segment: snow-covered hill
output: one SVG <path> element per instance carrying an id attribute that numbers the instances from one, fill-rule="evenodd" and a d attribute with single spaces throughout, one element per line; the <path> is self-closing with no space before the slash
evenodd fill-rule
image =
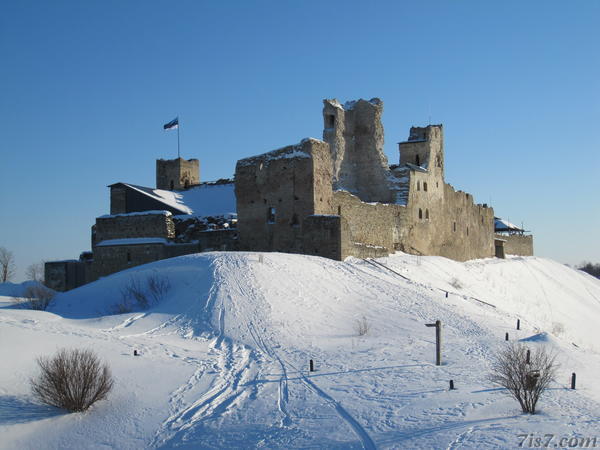
<path id="1" fill-rule="evenodd" d="M 437 257 L 421 257 L 399 254 L 371 262 L 355 259 L 340 262 L 309 256 L 271 253 L 205 253 L 166 260 L 131 269 L 57 296 L 50 312 L 0 309 L 0 448 L 9 448 L 287 448 L 294 447 L 361 448 L 447 448 L 518 447 L 524 433 L 540 438 L 548 432 L 561 437 L 598 437 L 600 352 L 600 281 L 550 260 L 532 257 L 482 260 L 460 263 Z M 28 378 L 36 371 L 35 356 L 53 353 L 59 347 L 91 347 L 112 367 L 116 384 L 111 396 L 83 414 L 68 414 L 36 404 L 29 394 Z M 506 331 L 512 340 L 525 339 L 531 346 L 546 345 L 558 352 L 561 365 L 558 380 L 541 400 L 536 416 L 522 415 L 517 403 L 487 381 L 490 360 L 503 345 Z M 169 281 L 170 290 L 148 309 L 114 315 L 124 286 L 150 277 Z M 443 322 L 443 366 L 434 366 L 434 329 L 423 326 L 438 319 Z M 365 317 L 370 331 L 363 337 L 356 333 L 356 321 Z M 566 388 L 572 371 L 578 373 L 577 391 Z M 308 372 L 309 360 L 314 359 L 316 372 Z M 448 380 L 454 380 L 457 390 L 448 391 Z"/>

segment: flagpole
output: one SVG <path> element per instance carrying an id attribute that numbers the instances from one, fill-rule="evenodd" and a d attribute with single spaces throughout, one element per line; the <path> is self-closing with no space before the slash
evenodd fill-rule
<path id="1" fill-rule="evenodd" d="M 177 132 L 178 138 L 178 160 L 180 157 L 180 145 L 179 128 L 180 128 L 179 119 L 178 120 Z"/>

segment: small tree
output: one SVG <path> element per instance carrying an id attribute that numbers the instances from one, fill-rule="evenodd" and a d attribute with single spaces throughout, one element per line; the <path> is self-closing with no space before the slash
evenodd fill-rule
<path id="1" fill-rule="evenodd" d="M 492 365 L 493 372 L 489 377 L 490 381 L 507 389 L 510 395 L 518 401 L 524 413 L 535 414 L 536 405 L 541 395 L 555 378 L 556 371 L 558 367 L 555 361 L 556 355 L 549 353 L 545 347 L 539 347 L 528 356 L 528 349 L 525 345 L 518 343 L 511 343 L 497 355 Z"/>
<path id="2" fill-rule="evenodd" d="M 36 263 L 30 264 L 27 268 L 25 274 L 27 279 L 40 282 L 40 283 L 44 283 L 44 261 Z"/>
<path id="3" fill-rule="evenodd" d="M 100 360 L 92 350 L 66 349 L 61 349 L 52 357 L 40 357 L 37 361 L 42 372 L 37 377 L 30 380 L 33 393 L 38 399 L 44 403 L 71 411 L 84 411 L 97 401 L 104 399 L 113 387 L 113 381 L 110 370 L 106 364 L 102 364 Z"/>
<path id="4" fill-rule="evenodd" d="M 15 271 L 15 267 L 14 256 L 12 252 L 3 247 L 0 247 L 0 282 L 7 282 L 11 280 L 14 275 Z"/>

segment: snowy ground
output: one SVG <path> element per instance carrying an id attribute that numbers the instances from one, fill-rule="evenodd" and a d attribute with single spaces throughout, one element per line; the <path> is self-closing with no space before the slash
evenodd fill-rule
<path id="1" fill-rule="evenodd" d="M 339 262 L 310 256 L 268 253 L 206 253 L 157 262 L 119 273 L 57 297 L 49 313 L 10 308 L 8 301 L 0 312 L 0 447 L 13 449 L 70 448 L 307 448 L 517 448 L 526 435 L 524 446 L 549 433 L 556 435 L 550 445 L 559 444 L 561 438 L 596 437 L 600 448 L 600 281 L 550 260 L 532 257 L 482 260 L 460 263 L 437 257 L 418 257 L 400 254 L 378 260 L 383 266 L 356 259 Z M 63 347 L 90 347 L 111 365 L 116 384 L 109 398 L 82 414 L 70 414 L 37 404 L 30 395 L 28 378 L 36 372 L 35 358 Z M 545 345 L 556 351 L 561 364 L 558 378 L 540 402 L 538 415 L 522 415 L 516 402 L 486 380 L 493 354 L 503 346 L 506 331 L 512 340 L 525 339 L 532 346 Z M 110 313 L 120 301 L 120 290 L 133 277 L 141 280 L 154 273 L 169 278 L 171 288 L 163 299 L 148 310 L 116 315 Z M 424 323 L 443 320 L 443 366 L 434 366 L 435 335 Z M 357 336 L 355 322 L 364 316 L 371 328 L 366 336 Z M 567 389 L 571 373 L 577 372 L 577 391 Z M 308 372 L 309 359 L 315 360 L 316 372 Z M 448 380 L 453 379 L 458 389 L 448 391 Z M 521 331 L 514 329 L 520 317 Z"/>

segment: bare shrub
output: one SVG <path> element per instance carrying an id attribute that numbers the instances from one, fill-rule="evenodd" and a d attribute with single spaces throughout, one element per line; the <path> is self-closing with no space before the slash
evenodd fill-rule
<path id="1" fill-rule="evenodd" d="M 46 310 L 55 296 L 56 292 L 42 285 L 35 285 L 33 286 L 28 286 L 25 290 L 23 297 L 17 298 L 13 298 L 13 301 L 22 307 L 27 309 L 38 310 L 42 311 Z"/>
<path id="2" fill-rule="evenodd" d="M 462 283 L 456 278 L 452 278 L 449 283 L 451 286 L 458 290 L 462 289 L 463 287 Z"/>
<path id="3" fill-rule="evenodd" d="M 359 336 L 363 336 L 367 334 L 368 333 L 370 329 L 370 325 L 366 317 L 364 316 L 361 318 L 356 320 L 355 326 L 355 330 L 356 332 Z"/>
<path id="4" fill-rule="evenodd" d="M 548 352 L 544 346 L 538 348 L 530 353 L 529 364 L 527 360 L 527 353 L 528 349 L 525 345 L 518 343 L 511 343 L 497 355 L 492 365 L 492 372 L 489 377 L 490 381 L 507 389 L 509 394 L 519 402 L 523 412 L 535 415 L 536 405 L 541 395 L 555 378 L 558 367 L 555 361 L 556 355 Z"/>
<path id="5" fill-rule="evenodd" d="M 92 350 L 68 349 L 61 349 L 53 357 L 41 357 L 36 360 L 42 372 L 38 376 L 30 380 L 33 393 L 41 402 L 71 411 L 85 411 L 94 403 L 105 398 L 113 387 L 113 381 L 110 370 L 107 365 L 103 364 Z"/>
<path id="6" fill-rule="evenodd" d="M 44 283 L 44 273 L 45 263 L 46 262 L 42 261 L 37 263 L 33 263 L 28 266 L 25 273 L 27 279 Z"/>
<path id="7" fill-rule="evenodd" d="M 170 290 L 171 286 L 168 278 L 155 273 L 144 278 L 137 276 L 132 276 L 128 281 L 121 289 L 121 301 L 115 307 L 116 311 L 129 312 L 132 310 L 132 306 L 136 304 L 144 310 L 153 304 L 158 303 L 166 294 Z"/>
<path id="8" fill-rule="evenodd" d="M 153 274 L 147 278 L 147 281 L 149 290 L 149 294 L 151 298 L 154 303 L 158 303 L 165 295 L 169 291 L 171 286 L 169 281 L 167 277 L 161 276 L 157 274 Z"/>

